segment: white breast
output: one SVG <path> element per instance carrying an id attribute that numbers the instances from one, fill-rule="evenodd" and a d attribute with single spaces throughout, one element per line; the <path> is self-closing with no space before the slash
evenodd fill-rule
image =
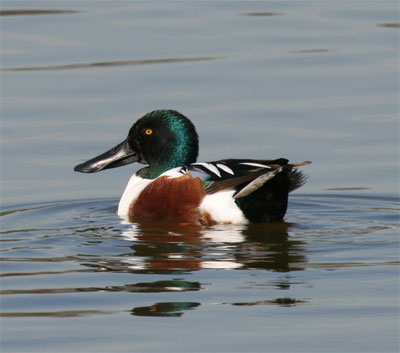
<path id="1" fill-rule="evenodd" d="M 142 191 L 152 180 L 150 179 L 145 179 L 138 176 L 135 173 L 130 179 L 120 200 L 117 213 L 120 216 L 127 216 L 129 211 L 130 204 L 137 198 Z"/>
<path id="2" fill-rule="evenodd" d="M 142 178 L 135 173 L 130 179 L 120 200 L 117 213 L 120 216 L 127 216 L 129 212 L 129 208 L 132 202 L 137 199 L 139 195 L 145 188 L 145 187 L 155 180 Z M 182 174 L 178 171 L 182 168 L 174 168 L 163 173 L 158 177 L 167 176 L 173 178 L 182 176 Z"/>

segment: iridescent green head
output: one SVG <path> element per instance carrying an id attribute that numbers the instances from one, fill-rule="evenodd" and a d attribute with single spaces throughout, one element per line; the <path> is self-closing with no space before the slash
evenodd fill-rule
<path id="1" fill-rule="evenodd" d="M 172 110 L 156 110 L 147 114 L 137 121 L 132 127 L 129 132 L 128 141 L 129 146 L 137 153 L 139 163 L 149 164 L 149 168 L 144 169 L 144 176 L 153 178 L 159 175 L 165 171 L 172 168 L 189 164 L 196 161 L 198 154 L 198 136 L 194 126 L 188 118 L 176 111 Z"/>
<path id="2" fill-rule="evenodd" d="M 144 168 L 137 173 L 144 178 L 153 178 L 157 177 L 164 172 L 172 168 L 189 164 L 196 161 L 198 154 L 198 136 L 194 126 L 188 118 L 176 111 L 172 110 L 156 110 L 147 114 L 138 120 L 130 129 L 127 139 L 110 150 L 94 158 L 75 167 L 76 171 L 88 173 L 121 166 L 135 162 L 149 164 L 149 167 Z"/>

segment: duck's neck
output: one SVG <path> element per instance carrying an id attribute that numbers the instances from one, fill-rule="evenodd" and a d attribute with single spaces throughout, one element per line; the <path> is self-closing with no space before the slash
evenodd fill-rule
<path id="1" fill-rule="evenodd" d="M 149 166 L 142 169 L 137 172 L 140 177 L 148 179 L 155 179 L 168 170 L 178 167 L 184 166 L 192 163 L 196 162 L 197 157 L 197 153 L 189 153 L 192 151 L 189 147 L 185 148 L 176 149 L 168 155 L 168 159 L 157 160 L 152 162 Z"/>
<path id="2" fill-rule="evenodd" d="M 178 167 L 174 165 L 170 167 L 166 165 L 163 165 L 153 164 L 151 165 L 146 167 L 139 170 L 136 174 L 141 177 L 147 179 L 154 179 L 160 176 L 161 174 L 170 169 Z"/>

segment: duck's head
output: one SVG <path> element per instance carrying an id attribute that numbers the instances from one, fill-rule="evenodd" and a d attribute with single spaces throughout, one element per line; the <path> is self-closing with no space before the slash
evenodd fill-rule
<path id="1" fill-rule="evenodd" d="M 147 114 L 138 120 L 130 129 L 127 139 L 106 152 L 81 164 L 77 165 L 74 170 L 79 172 L 90 173 L 121 166 L 136 162 L 145 164 L 149 164 L 144 173 L 146 177 L 156 177 L 165 171 L 172 168 L 196 162 L 198 151 L 198 136 L 194 126 L 188 118 L 176 111 L 172 110 L 156 110 Z"/>

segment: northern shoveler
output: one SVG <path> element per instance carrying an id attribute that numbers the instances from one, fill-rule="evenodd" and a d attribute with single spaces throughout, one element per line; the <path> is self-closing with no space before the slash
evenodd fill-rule
<path id="1" fill-rule="evenodd" d="M 119 202 L 118 215 L 128 216 L 130 221 L 145 219 L 166 219 L 199 224 L 230 223 L 264 222 L 281 220 L 286 212 L 289 192 L 303 185 L 306 177 L 295 167 L 311 163 L 307 162 L 289 164 L 287 159 L 281 158 L 273 160 L 238 159 L 227 159 L 210 162 L 196 162 L 198 154 L 198 136 L 194 126 L 188 118 L 175 110 L 155 110 L 142 117 L 131 127 L 127 139 L 108 151 L 75 167 L 74 171 L 90 173 L 138 162 L 149 165 L 138 171 L 131 177 Z"/>

